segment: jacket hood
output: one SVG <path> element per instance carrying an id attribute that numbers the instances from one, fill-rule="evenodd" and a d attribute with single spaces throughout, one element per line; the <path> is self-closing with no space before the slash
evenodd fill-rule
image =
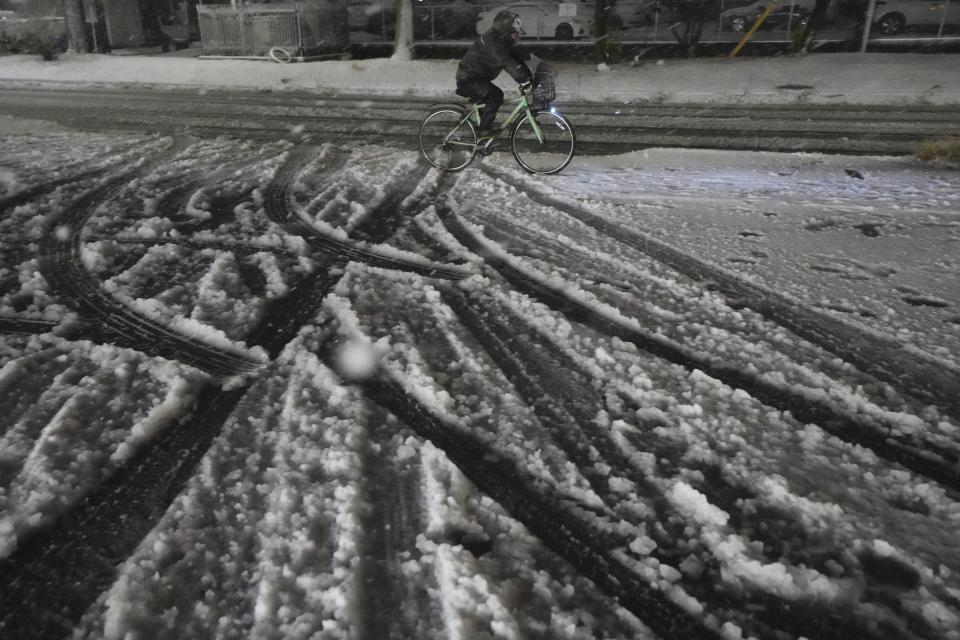
<path id="1" fill-rule="evenodd" d="M 500 36 L 509 35 L 513 29 L 514 20 L 518 17 L 518 15 L 506 10 L 501 10 L 495 17 L 492 23 L 491 30 Z"/>

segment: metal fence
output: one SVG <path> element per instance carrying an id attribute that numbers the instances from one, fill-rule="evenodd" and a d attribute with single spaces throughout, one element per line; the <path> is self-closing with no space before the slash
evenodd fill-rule
<path id="1" fill-rule="evenodd" d="M 317 5 L 291 1 L 266 4 L 210 5 L 197 5 L 197 11 L 203 51 L 206 55 L 241 56 L 267 56 L 274 48 L 280 48 L 292 56 L 306 57 L 344 51 L 349 45 L 345 10 L 339 25 L 335 9 L 325 9 Z"/>
<path id="2" fill-rule="evenodd" d="M 505 7 L 521 15 L 527 33 L 524 41 L 570 41 L 593 42 L 594 4 L 592 0 L 545 1 L 539 0 L 507 0 L 497 3 L 486 0 L 420 0 L 414 2 L 414 37 L 417 42 L 464 42 L 489 26 L 496 12 Z M 612 38 L 623 43 L 653 44 L 676 42 L 678 32 L 692 27 L 701 29 L 700 42 L 736 43 L 756 22 L 768 2 L 764 0 L 618 0 L 608 12 L 608 30 Z M 868 0 L 833 0 L 817 30 L 817 39 L 843 41 L 855 39 L 865 30 L 873 42 L 960 38 L 960 0 L 947 0 L 926 3 L 922 0 L 881 0 L 872 16 L 865 15 Z M 392 2 L 379 0 L 350 0 L 351 39 L 355 42 L 390 41 L 394 36 L 396 18 Z M 777 0 L 775 8 L 764 20 L 753 38 L 752 42 L 790 42 L 797 29 L 805 26 L 813 11 L 815 0 Z"/>

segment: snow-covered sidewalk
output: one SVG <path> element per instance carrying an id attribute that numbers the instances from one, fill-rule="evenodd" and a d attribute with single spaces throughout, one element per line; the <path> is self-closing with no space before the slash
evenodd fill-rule
<path id="1" fill-rule="evenodd" d="M 912 105 L 933 104 L 960 104 L 960 54 L 833 53 L 769 58 L 723 58 L 642 60 L 634 64 L 622 64 L 600 72 L 592 64 L 558 63 L 560 100 L 638 100 L 658 102 L 753 103 L 847 103 Z M 456 60 L 395 61 L 383 58 L 281 65 L 270 62 L 154 56 L 67 55 L 54 62 L 43 62 L 34 56 L 0 56 L 0 81 L 35 81 L 151 84 L 281 91 L 335 91 L 397 95 L 452 95 Z"/>

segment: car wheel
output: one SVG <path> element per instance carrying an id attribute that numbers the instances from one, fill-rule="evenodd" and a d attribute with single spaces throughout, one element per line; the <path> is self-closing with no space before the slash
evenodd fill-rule
<path id="1" fill-rule="evenodd" d="M 878 23 L 881 33 L 890 35 L 898 33 L 903 30 L 905 23 L 905 18 L 901 14 L 891 13 L 881 17 Z"/>
<path id="2" fill-rule="evenodd" d="M 572 40 L 574 36 L 574 32 L 573 27 L 567 23 L 563 23 L 557 26 L 555 34 L 556 39 L 561 40 Z"/>
<path id="3" fill-rule="evenodd" d="M 730 29 L 735 32 L 741 32 L 746 30 L 747 24 L 747 18 L 744 16 L 735 16 L 730 19 Z"/>

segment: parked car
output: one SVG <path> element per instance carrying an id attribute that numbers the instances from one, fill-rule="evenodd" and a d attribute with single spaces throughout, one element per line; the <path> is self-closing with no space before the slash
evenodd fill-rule
<path id="1" fill-rule="evenodd" d="M 874 25 L 880 33 L 890 35 L 902 32 L 906 27 L 933 27 L 937 28 L 942 24 L 954 27 L 960 26 L 960 0 L 951 0 L 948 4 L 941 0 L 877 0 L 874 16 Z M 944 10 L 947 14 L 944 20 Z"/>
<path id="2" fill-rule="evenodd" d="M 418 39 L 443 38 L 462 38 L 472 36 L 479 9 L 463 0 L 415 0 L 413 4 L 414 14 L 414 36 Z M 367 32 L 382 35 L 389 40 L 394 37 L 396 28 L 396 13 L 393 1 L 372 0 L 365 11 Z"/>
<path id="3" fill-rule="evenodd" d="M 589 35 L 589 24 L 588 17 L 578 10 L 576 16 L 562 15 L 566 12 L 565 5 L 556 5 L 513 5 L 497 6 L 479 14 L 476 23 L 476 32 L 481 34 L 490 29 L 494 18 L 500 11 L 507 10 L 519 15 L 526 33 L 523 37 L 530 38 L 552 37 L 561 40 L 570 40 Z"/>
<path id="4" fill-rule="evenodd" d="M 767 17 L 761 28 L 765 30 L 783 30 L 805 26 L 814 5 L 814 0 L 777 0 L 775 8 Z M 720 13 L 720 20 L 722 27 L 735 32 L 740 32 L 748 30 L 766 9 L 771 0 L 759 0 L 751 4 L 726 10 Z"/>
<path id="5" fill-rule="evenodd" d="M 618 0 L 609 10 L 607 20 L 607 30 L 617 30 L 654 24 L 656 14 L 658 10 L 658 0 Z M 594 21 L 594 10 L 595 0 L 580 0 L 579 15 L 591 27 Z"/>

